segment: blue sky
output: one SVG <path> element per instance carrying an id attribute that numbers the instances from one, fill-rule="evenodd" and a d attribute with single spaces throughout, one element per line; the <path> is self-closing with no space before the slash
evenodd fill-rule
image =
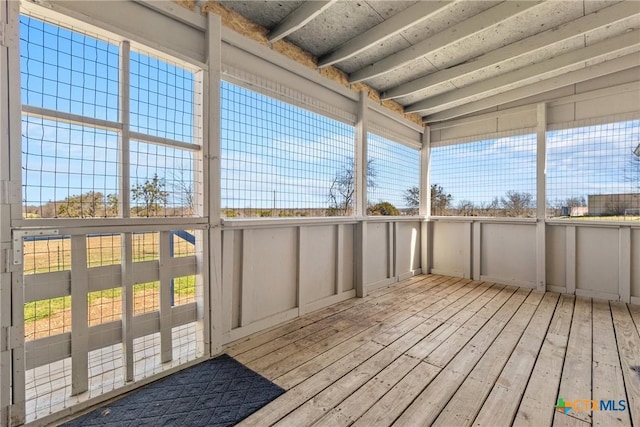
<path id="1" fill-rule="evenodd" d="M 640 120 L 632 120 L 607 124 L 586 126 L 547 132 L 547 202 L 552 206 L 557 202 L 573 197 L 584 197 L 585 201 L 590 194 L 638 193 L 637 185 L 628 180 L 629 176 L 640 176 L 638 165 L 632 170 L 633 151 L 640 143 Z M 452 206 L 456 207 L 463 201 L 470 201 L 477 205 L 490 203 L 494 197 L 503 197 L 507 191 L 526 192 L 536 196 L 536 134 L 529 134 L 498 138 L 433 148 L 431 158 L 431 183 L 440 185 L 453 197 Z"/>
<path id="2" fill-rule="evenodd" d="M 22 100 L 23 104 L 115 122 L 118 120 L 119 66 L 118 46 L 21 15 L 21 42 Z M 23 144 L 23 179 L 25 205 L 38 205 L 91 191 L 98 191 L 107 194 L 117 193 L 118 171 L 118 134 L 114 131 L 68 124 L 24 115 L 22 124 Z M 132 131 L 192 143 L 194 138 L 194 73 L 140 52 L 132 51 L 130 66 L 130 122 Z M 195 166 L 192 152 L 131 140 L 131 185 L 153 178 L 154 173 L 165 179 L 167 190 L 174 194 L 173 187 L 178 180 L 190 180 Z M 169 200 L 170 205 L 180 206 L 182 195 L 176 195 Z"/>
<path id="3" fill-rule="evenodd" d="M 348 167 L 354 156 L 354 130 L 351 126 L 223 81 L 222 86 L 222 208 L 327 208 L 329 189 L 335 177 Z M 118 122 L 119 61 L 118 46 L 23 16 L 21 20 L 22 80 L 22 104 Z M 25 204 L 37 205 L 90 191 L 99 191 L 108 194 L 117 192 L 118 172 L 118 138 L 116 132 L 23 116 L 23 179 Z M 640 141 L 640 120 L 585 127 L 548 132 L 547 173 L 549 202 L 592 194 L 638 192 L 638 188 L 628 181 L 630 154 Z M 432 183 L 440 185 L 453 196 L 453 207 L 465 200 L 480 205 L 511 191 L 535 193 L 535 134 L 529 134 L 434 148 L 432 152 Z M 192 72 L 140 52 L 131 52 L 131 127 L 133 131 L 190 143 L 194 143 L 194 76 Z M 403 208 L 405 190 L 419 184 L 419 157 L 417 151 L 372 134 L 369 138 L 369 156 L 376 172 L 375 187 L 368 190 L 368 198 L 371 203 L 386 201 Z M 177 206 L 183 201 L 175 185 L 182 181 L 190 185 L 194 169 L 199 167 L 190 151 L 131 141 L 132 186 L 156 175 L 164 179 L 171 194 L 169 204 Z"/>
<path id="4" fill-rule="evenodd" d="M 230 84 L 222 82 L 222 206 L 233 208 L 285 209 L 290 208 L 327 208 L 329 188 L 337 174 L 351 163 L 354 156 L 354 127 Z M 118 46 L 22 16 L 22 96 L 24 104 L 112 121 L 118 121 L 119 60 Z M 117 133 L 24 116 L 23 125 L 24 198 L 27 205 L 37 205 L 90 191 L 99 191 L 105 194 L 117 193 L 118 171 Z M 138 52 L 131 52 L 131 130 L 186 142 L 193 142 L 194 78 L 190 72 Z M 388 200 L 399 206 L 404 205 L 403 189 L 418 185 L 418 152 L 372 136 L 370 155 L 377 172 L 376 187 L 370 193 L 371 201 Z M 170 192 L 172 182 L 189 177 L 194 170 L 193 155 L 188 151 L 131 141 L 132 184 L 149 179 L 155 174 L 165 179 Z M 411 167 L 402 167 L 388 160 L 410 156 Z M 177 193 L 169 202 L 179 205 L 181 197 Z"/>
<path id="5" fill-rule="evenodd" d="M 222 208 L 284 209 L 289 208 L 328 208 L 329 190 L 335 178 L 352 163 L 354 156 L 354 127 L 229 83 L 222 82 Z M 392 142 L 370 133 L 369 144 L 369 157 L 376 172 L 376 187 L 369 192 L 369 201 L 374 202 L 386 200 L 399 207 L 404 206 L 403 191 L 419 184 L 419 152 Z"/>

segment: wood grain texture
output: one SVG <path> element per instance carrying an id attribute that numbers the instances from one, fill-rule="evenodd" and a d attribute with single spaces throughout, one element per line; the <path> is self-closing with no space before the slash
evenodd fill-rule
<path id="1" fill-rule="evenodd" d="M 254 369 L 289 391 L 245 420 L 240 425 L 281 426 L 320 425 L 343 426 L 429 425 L 452 426 L 510 425 L 519 426 L 631 426 L 640 416 L 640 376 L 635 369 L 640 363 L 640 336 L 637 330 L 639 307 L 489 283 L 434 275 L 414 277 L 390 287 L 373 291 L 365 298 L 345 301 L 231 345 L 228 349 Z M 614 399 L 628 401 L 628 411 L 558 412 L 554 407 L 559 396 L 565 399 Z"/>

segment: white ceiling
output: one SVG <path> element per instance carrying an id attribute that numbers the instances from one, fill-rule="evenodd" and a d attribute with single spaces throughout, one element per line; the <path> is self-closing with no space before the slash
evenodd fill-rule
<path id="1" fill-rule="evenodd" d="M 540 93 L 537 88 L 544 80 L 546 91 L 640 65 L 640 1 L 634 0 L 621 2 L 597 0 L 495 1 L 462 0 L 452 1 L 386 1 L 330 0 L 325 1 L 220 1 L 224 6 L 269 29 L 272 40 L 284 38 L 316 56 L 321 67 L 332 65 L 347 73 L 352 83 L 362 81 L 379 91 L 384 99 L 394 99 L 405 107 L 406 112 L 417 112 L 429 123 L 453 118 L 491 107 L 494 98 L 497 105 Z"/>

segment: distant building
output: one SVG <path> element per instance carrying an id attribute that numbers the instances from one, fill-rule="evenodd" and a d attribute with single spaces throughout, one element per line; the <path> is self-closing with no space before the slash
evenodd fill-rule
<path id="1" fill-rule="evenodd" d="M 614 194 L 588 195 L 588 214 L 592 216 L 609 215 L 621 215 L 630 214 L 637 215 L 640 208 L 640 193 L 628 193 L 626 194 Z"/>
<path id="2" fill-rule="evenodd" d="M 587 206 L 576 206 L 568 207 L 566 206 L 561 208 L 561 216 L 571 216 L 569 217 L 585 216 L 589 214 L 589 210 Z"/>

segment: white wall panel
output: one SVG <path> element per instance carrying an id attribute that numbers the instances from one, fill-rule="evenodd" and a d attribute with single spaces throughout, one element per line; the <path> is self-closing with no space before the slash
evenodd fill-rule
<path id="1" fill-rule="evenodd" d="M 400 276 L 420 268 L 420 259 L 421 255 L 420 250 L 420 222 L 398 222 L 396 230 L 396 275 Z"/>
<path id="2" fill-rule="evenodd" d="M 470 247 L 471 243 L 469 239 L 470 234 L 468 231 L 470 228 L 470 224 L 466 222 L 450 222 L 436 221 L 433 225 L 433 231 L 432 235 L 433 243 L 433 261 L 432 270 L 440 274 L 445 274 L 457 276 L 463 276 L 470 261 Z"/>
<path id="3" fill-rule="evenodd" d="M 355 289 L 354 260 L 354 245 L 355 225 L 345 225 L 341 227 L 343 231 L 342 264 L 342 290 L 346 291 Z"/>
<path id="4" fill-rule="evenodd" d="M 388 223 L 380 222 L 368 222 L 367 227 L 367 257 L 366 262 L 367 280 L 367 284 L 375 283 L 383 280 L 389 277 L 388 265 L 389 261 L 389 254 L 388 249 L 390 245 L 388 227 Z"/>
<path id="5" fill-rule="evenodd" d="M 233 240 L 232 255 L 231 255 L 233 262 L 230 266 L 233 271 L 232 276 L 233 278 L 230 284 L 231 285 L 232 299 L 231 322 L 232 329 L 240 326 L 240 317 L 242 282 L 242 231 L 231 231 Z M 228 249 L 223 248 L 223 252 Z"/>
<path id="6" fill-rule="evenodd" d="M 300 282 L 305 303 L 310 303 L 335 294 L 336 268 L 336 227 L 331 224 L 326 226 L 321 226 L 301 227 Z"/>
<path id="7" fill-rule="evenodd" d="M 292 219 L 229 221 L 223 229 L 223 266 L 222 270 L 223 292 L 223 340 L 227 343 L 307 313 L 336 303 L 355 296 L 354 259 L 354 248 L 355 226 L 353 222 L 341 220 L 334 222 L 329 219 L 298 221 Z"/>
<path id="8" fill-rule="evenodd" d="M 547 226 L 546 231 L 546 277 L 547 285 L 562 287 L 566 287 L 566 227 L 560 226 Z"/>
<path id="9" fill-rule="evenodd" d="M 618 295 L 618 274 L 619 230 L 615 227 L 608 228 L 584 227 L 576 227 L 576 289 Z"/>
<path id="10" fill-rule="evenodd" d="M 522 285 L 534 285 L 536 280 L 535 224 L 496 224 L 486 223 L 482 225 L 481 237 L 481 277 L 486 276 L 496 280 Z"/>
<path id="11" fill-rule="evenodd" d="M 296 307 L 297 303 L 297 254 L 298 248 L 296 227 L 284 228 L 245 230 L 245 247 L 243 247 L 243 276 L 242 280 L 243 294 L 249 293 L 250 306 L 246 307 L 244 297 L 242 310 L 248 309 L 249 317 L 252 322 L 277 314 Z M 248 233 L 253 236 L 247 240 Z"/>

